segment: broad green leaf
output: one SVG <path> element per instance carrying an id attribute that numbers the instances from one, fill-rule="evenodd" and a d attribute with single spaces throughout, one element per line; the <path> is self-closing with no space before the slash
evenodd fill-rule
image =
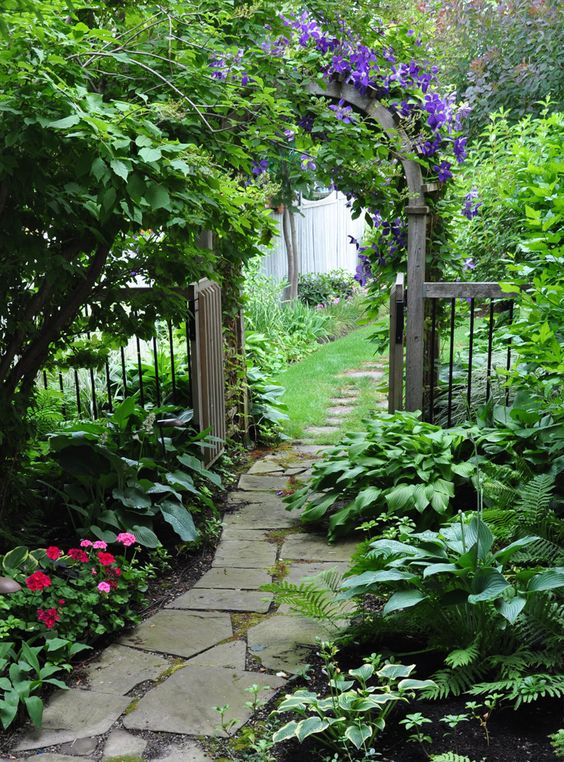
<path id="1" fill-rule="evenodd" d="M 27 547 L 23 546 L 17 546 L 4 555 L 2 564 L 4 569 L 7 571 L 19 569 L 20 565 L 29 557 L 29 551 Z"/>
<path id="2" fill-rule="evenodd" d="M 186 453 L 178 456 L 177 459 L 181 464 L 186 466 L 208 480 L 216 486 L 221 487 L 222 482 L 220 476 L 204 467 L 201 461 L 197 458 Z"/>
<path id="3" fill-rule="evenodd" d="M 519 539 L 513 542 L 509 545 L 495 553 L 494 556 L 496 560 L 505 561 L 514 553 L 521 549 L 538 540 L 539 536 L 528 536 Z"/>
<path id="4" fill-rule="evenodd" d="M 24 699 L 27 712 L 35 727 L 39 729 L 42 725 L 43 711 L 43 701 L 37 696 L 31 696 Z"/>
<path id="5" fill-rule="evenodd" d="M 56 129 L 66 129 L 74 126 L 80 122 L 80 118 L 77 114 L 73 114 L 61 119 L 48 123 L 47 126 Z"/>
<path id="6" fill-rule="evenodd" d="M 125 181 L 127 181 L 129 172 L 127 165 L 123 162 L 117 159 L 111 161 L 110 165 L 114 173 Z"/>
<path id="7" fill-rule="evenodd" d="M 294 737 L 296 733 L 296 729 L 298 725 L 298 721 L 289 722 L 281 728 L 273 735 L 272 739 L 274 743 L 279 743 Z"/>
<path id="8" fill-rule="evenodd" d="M 526 599 L 520 596 L 516 596 L 507 600 L 503 599 L 496 602 L 496 608 L 503 617 L 513 625 L 526 604 Z"/>
<path id="9" fill-rule="evenodd" d="M 138 542 L 143 546 L 152 548 L 159 547 L 161 543 L 155 533 L 150 529 L 146 527 L 138 525 L 134 525 L 131 530 L 135 535 Z"/>
<path id="10" fill-rule="evenodd" d="M 409 590 L 407 591 L 400 591 L 391 596 L 383 608 L 383 614 L 386 615 L 398 610 L 402 610 L 406 608 L 412 607 L 418 604 L 428 597 L 418 590 Z"/>
<path id="11" fill-rule="evenodd" d="M 157 210 L 161 208 L 169 210 L 171 209 L 169 192 L 165 186 L 161 184 L 153 184 L 148 187 L 146 197 L 152 209 Z"/>
<path id="12" fill-rule="evenodd" d="M 191 477 L 182 471 L 177 470 L 177 471 L 167 473 L 165 477 L 168 483 L 180 489 L 183 489 L 197 495 L 199 491 L 197 490 Z"/>
<path id="13" fill-rule="evenodd" d="M 538 574 L 532 577 L 529 581 L 527 588 L 528 592 L 550 590 L 559 588 L 564 586 L 564 568 L 558 567 Z"/>
<path id="14" fill-rule="evenodd" d="M 376 675 L 387 679 L 408 678 L 415 668 L 415 664 L 411 665 L 395 664 L 390 663 L 384 665 L 381 669 L 377 671 Z"/>
<path id="15" fill-rule="evenodd" d="M 365 724 L 360 725 L 353 725 L 346 728 L 345 733 L 345 737 L 354 745 L 356 749 L 360 749 L 366 741 L 372 737 L 372 731 L 371 727 Z"/>
<path id="16" fill-rule="evenodd" d="M 415 690 L 436 687 L 436 683 L 432 680 L 419 680 L 410 678 L 408 679 L 400 680 L 397 687 L 399 691 L 411 690 Z"/>
<path id="17" fill-rule="evenodd" d="M 475 576 L 472 586 L 473 593 L 468 596 L 468 602 L 473 604 L 486 601 L 490 601 L 500 597 L 504 590 L 510 586 L 508 581 L 505 578 L 497 569 L 489 568 L 485 568 L 479 570 Z"/>
<path id="18" fill-rule="evenodd" d="M 314 734 L 320 733 L 327 729 L 330 723 L 326 720 L 318 717 L 311 717 L 299 722 L 295 730 L 295 736 L 301 743 L 308 737 Z"/>
<path id="19" fill-rule="evenodd" d="M 163 518 L 168 522 L 183 541 L 195 541 L 199 535 L 198 531 L 195 526 L 192 516 L 188 510 L 182 505 L 169 500 L 165 500 L 160 504 L 160 508 Z"/>
<path id="20" fill-rule="evenodd" d="M 141 148 L 139 152 L 139 156 L 143 161 L 147 162 L 151 162 L 158 161 L 162 156 L 160 148 L 154 148 L 147 146 Z"/>

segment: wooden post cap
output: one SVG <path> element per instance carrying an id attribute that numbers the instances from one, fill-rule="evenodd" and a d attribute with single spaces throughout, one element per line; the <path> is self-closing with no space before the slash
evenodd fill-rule
<path id="1" fill-rule="evenodd" d="M 0 595 L 10 594 L 15 593 L 21 590 L 21 586 L 17 582 L 11 578 L 7 577 L 0 577 Z"/>

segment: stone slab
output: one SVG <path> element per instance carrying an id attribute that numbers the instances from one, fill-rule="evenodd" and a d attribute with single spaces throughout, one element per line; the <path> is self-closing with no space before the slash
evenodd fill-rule
<path id="1" fill-rule="evenodd" d="M 168 666 L 168 662 L 163 657 L 119 645 L 111 645 L 100 654 L 96 661 L 88 665 L 86 672 L 89 687 L 94 690 L 119 695 L 124 695 L 141 682 L 156 679 Z"/>
<path id="2" fill-rule="evenodd" d="M 224 526 L 228 527 L 272 529 L 289 528 L 299 525 L 299 511 L 288 512 L 284 504 L 280 501 L 276 504 L 267 503 L 265 504 L 258 503 L 242 507 L 236 512 L 224 515 Z"/>
<path id="3" fill-rule="evenodd" d="M 347 398 L 347 403 L 351 398 L 355 398 L 360 396 L 360 391 L 354 387 L 350 387 L 346 388 L 340 389 L 338 393 L 340 397 Z"/>
<path id="4" fill-rule="evenodd" d="M 281 559 L 303 561 L 348 562 L 359 542 L 350 540 L 329 545 L 324 536 L 302 533 L 288 536 L 283 545 L 280 555 Z"/>
<path id="5" fill-rule="evenodd" d="M 329 426 L 337 428 L 341 427 L 343 425 L 344 419 L 339 417 L 329 417 L 327 418 L 326 419 L 326 424 Z"/>
<path id="6" fill-rule="evenodd" d="M 263 666 L 274 671 L 282 670 L 289 673 L 297 673 L 308 661 L 311 649 L 307 647 L 316 644 L 317 638 L 330 639 L 330 633 L 323 625 L 312 620 L 290 615 L 275 615 L 264 620 L 248 630 L 247 635 L 248 650 L 262 662 Z"/>
<path id="7" fill-rule="evenodd" d="M 245 590 L 231 590 L 195 588 L 188 591 L 167 605 L 167 608 L 210 611 L 214 610 L 229 611 L 240 611 L 266 613 L 270 607 L 273 597 L 271 593 Z"/>
<path id="8" fill-rule="evenodd" d="M 288 481 L 286 477 L 282 476 L 256 475 L 248 474 L 243 474 L 240 478 L 238 484 L 238 489 L 244 491 L 279 491 L 284 490 L 287 486 Z"/>
<path id="9" fill-rule="evenodd" d="M 238 640 L 216 646 L 192 658 L 189 662 L 190 666 L 201 666 L 222 667 L 243 670 L 245 669 L 246 655 L 246 644 L 243 640 Z"/>
<path id="10" fill-rule="evenodd" d="M 98 738 L 94 737 L 89 738 L 81 738 L 61 745 L 59 751 L 64 754 L 69 754 L 75 757 L 79 756 L 90 756 L 95 753 L 98 743 Z"/>
<path id="11" fill-rule="evenodd" d="M 337 571 L 343 575 L 349 568 L 348 564 L 336 562 L 316 562 L 308 563 L 292 562 L 289 568 L 288 574 L 284 577 L 284 581 L 296 584 L 298 584 L 308 578 L 315 577 L 323 572 L 331 570 Z"/>
<path id="12" fill-rule="evenodd" d="M 360 370 L 346 371 L 341 374 L 342 377 L 355 378 L 364 378 L 381 379 L 384 375 L 384 371 L 380 370 L 373 370 L 368 369 L 364 370 Z"/>
<path id="13" fill-rule="evenodd" d="M 48 701 L 44 711 L 42 730 L 28 730 L 16 746 L 17 751 L 31 750 L 73 741 L 82 738 L 90 738 L 105 733 L 125 710 L 130 703 L 130 698 L 100 692 L 74 689 L 58 691 Z"/>
<path id="14" fill-rule="evenodd" d="M 276 546 L 270 543 L 264 542 L 257 542 L 242 540 L 229 540 L 220 542 L 212 566 L 228 567 L 259 568 L 264 569 L 274 565 L 276 558 Z"/>
<path id="15" fill-rule="evenodd" d="M 190 657 L 232 636 L 232 629 L 229 615 L 224 613 L 194 612 L 167 609 L 160 611 L 137 627 L 132 633 L 122 638 L 121 643 L 145 650 L 154 651 L 185 657 Z"/>
<path id="16" fill-rule="evenodd" d="M 155 762 L 212 762 L 212 759 L 206 755 L 199 745 L 193 741 L 188 741 L 178 747 L 170 747 L 167 751 L 166 755 L 155 759 Z"/>
<path id="17" fill-rule="evenodd" d="M 296 476 L 303 473 L 307 471 L 310 465 L 300 465 L 287 468 L 284 474 L 287 476 Z"/>
<path id="18" fill-rule="evenodd" d="M 283 466 L 273 460 L 262 459 L 255 462 L 248 471 L 247 473 L 251 475 L 264 475 L 276 473 L 281 473 L 283 470 Z"/>
<path id="19" fill-rule="evenodd" d="M 220 727 L 220 719 L 215 707 L 226 705 L 230 707 L 226 714 L 226 722 L 232 719 L 236 721 L 229 734 L 233 733 L 251 717 L 253 711 L 244 704 L 250 698 L 245 689 L 254 684 L 271 687 L 261 692 L 261 698 L 266 701 L 274 695 L 276 689 L 284 685 L 284 680 L 273 675 L 205 666 L 189 666 L 176 672 L 164 682 L 154 688 L 143 697 L 134 711 L 123 718 L 125 728 L 192 735 L 217 736 L 226 737 L 227 733 Z"/>
<path id="20" fill-rule="evenodd" d="M 332 449 L 333 445 L 309 444 L 304 443 L 296 446 L 295 449 L 298 453 L 310 456 L 316 456 L 317 459 L 323 457 L 324 453 L 331 449 Z"/>
<path id="21" fill-rule="evenodd" d="M 327 408 L 327 414 L 331 416 L 338 417 L 344 417 L 351 414 L 354 410 L 353 406 L 341 405 L 335 405 Z"/>
<path id="22" fill-rule="evenodd" d="M 117 728 L 111 732 L 106 742 L 103 753 L 102 760 L 130 755 L 135 756 L 141 756 L 147 747 L 147 741 L 140 736 L 136 736 L 120 728 Z"/>
<path id="23" fill-rule="evenodd" d="M 36 762 L 77 762 L 77 757 L 56 753 L 43 753 L 38 755 L 32 755 L 25 758 L 27 760 L 36 760 Z M 10 759 L 1 757 L 0 762 L 15 762 L 15 758 Z"/>
<path id="24" fill-rule="evenodd" d="M 343 397 L 333 398 L 330 401 L 331 405 L 337 407 L 346 407 L 352 410 L 354 409 L 355 399 L 352 399 L 352 395 Z M 355 393 L 355 397 L 360 395 L 356 394 Z"/>
<path id="25" fill-rule="evenodd" d="M 304 429 L 304 433 L 313 436 L 330 435 L 338 432 L 338 428 L 331 426 L 311 426 Z"/>
<path id="26" fill-rule="evenodd" d="M 230 526 L 228 525 L 224 526 L 221 538 L 223 540 L 240 540 L 265 541 L 267 538 L 268 530 L 260 530 Z"/>
<path id="27" fill-rule="evenodd" d="M 265 570 L 253 568 L 220 567 L 218 566 L 211 569 L 202 576 L 195 585 L 193 589 L 202 588 L 211 589 L 215 588 L 229 590 L 258 590 L 263 584 L 269 584 L 272 580 L 271 576 Z"/>

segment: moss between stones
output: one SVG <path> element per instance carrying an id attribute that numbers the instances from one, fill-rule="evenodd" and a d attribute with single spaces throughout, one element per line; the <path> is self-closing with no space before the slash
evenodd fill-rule
<path id="1" fill-rule="evenodd" d="M 105 758 L 103 762 L 144 762 L 143 757 L 136 755 L 122 755 L 109 758 Z"/>
<path id="2" fill-rule="evenodd" d="M 132 700 L 125 710 L 124 715 L 128 715 L 134 712 L 137 708 L 140 701 L 140 698 L 134 698 L 136 699 Z"/>
<path id="3" fill-rule="evenodd" d="M 278 559 L 275 564 L 267 569 L 267 572 L 273 577 L 275 582 L 279 582 L 287 576 L 289 572 L 289 568 L 291 565 L 291 561 L 281 560 L 283 559 Z"/>
<path id="4" fill-rule="evenodd" d="M 268 617 L 269 615 L 260 614 L 252 612 L 232 612 L 231 616 L 233 635 L 229 640 L 237 640 L 245 637 L 248 630 Z"/>
<path id="5" fill-rule="evenodd" d="M 161 683 L 177 671 L 187 666 L 187 662 L 185 660 L 178 658 L 173 661 L 170 666 L 166 669 L 156 678 L 156 682 Z"/>

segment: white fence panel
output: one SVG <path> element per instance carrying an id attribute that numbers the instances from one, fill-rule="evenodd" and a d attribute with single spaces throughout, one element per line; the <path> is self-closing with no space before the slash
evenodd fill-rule
<path id="1" fill-rule="evenodd" d="M 295 215 L 296 223 L 296 231 L 300 260 L 299 272 L 326 272 L 339 268 L 354 274 L 358 259 L 355 245 L 350 243 L 348 235 L 360 240 L 365 226 L 363 217 L 353 220 L 344 195 L 338 192 L 332 192 L 329 196 L 317 201 L 301 200 L 299 207 L 300 213 Z M 274 212 L 273 216 L 277 222 L 279 232 L 263 260 L 263 272 L 278 281 L 287 279 L 287 259 L 282 230 L 282 215 Z"/>

